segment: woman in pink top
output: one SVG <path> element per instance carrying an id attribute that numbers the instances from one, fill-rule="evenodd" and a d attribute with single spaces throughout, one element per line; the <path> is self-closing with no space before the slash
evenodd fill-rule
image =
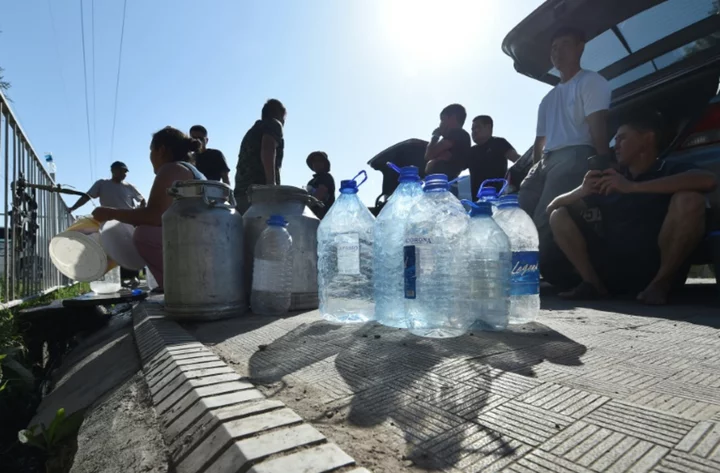
<path id="1" fill-rule="evenodd" d="M 205 178 L 190 162 L 192 153 L 200 149 L 201 142 L 189 137 L 179 130 L 171 127 L 167 127 L 153 134 L 150 146 L 150 160 L 156 175 L 146 208 L 122 209 L 103 207 L 95 208 L 92 217 L 101 222 L 115 220 L 135 226 L 134 243 L 139 253 L 145 260 L 150 270 L 157 281 L 160 289 L 164 287 L 163 267 L 162 216 L 174 200 L 166 191 L 176 181 L 199 179 Z"/>

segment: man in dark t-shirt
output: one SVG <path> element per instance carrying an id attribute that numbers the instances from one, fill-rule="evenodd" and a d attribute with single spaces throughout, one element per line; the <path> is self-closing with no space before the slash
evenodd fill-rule
<path id="1" fill-rule="evenodd" d="M 621 169 L 592 170 L 587 173 L 581 186 L 554 199 L 547 208 L 555 242 L 583 281 L 573 289 L 559 295 L 573 299 L 588 299 L 613 294 L 634 293 L 639 301 L 650 304 L 664 304 L 671 289 L 685 281 L 689 268 L 688 259 L 705 234 L 706 205 L 704 193 L 712 191 L 718 185 L 714 173 L 694 168 L 691 164 L 657 160 L 660 124 L 657 119 L 640 117 L 629 121 L 617 130 L 615 150 Z M 600 212 L 600 224 L 590 225 L 589 211 Z M 543 256 L 541 247 L 541 272 Z"/>
<path id="2" fill-rule="evenodd" d="M 230 185 L 229 174 L 230 170 L 222 152 L 216 149 L 207 148 L 208 138 L 207 129 L 201 125 L 195 125 L 190 128 L 189 133 L 192 138 L 199 140 L 203 144 L 201 149 L 195 155 L 195 166 L 208 180 L 221 181 L 226 184 Z"/>
<path id="3" fill-rule="evenodd" d="M 450 180 L 456 178 L 467 166 L 467 161 L 471 143 L 469 134 L 462 129 L 467 115 L 464 107 L 459 104 L 451 104 L 443 109 L 440 115 L 440 125 L 433 133 L 432 138 L 427 147 L 425 155 L 426 166 L 425 173 L 430 174 L 439 173 L 446 174 Z"/>
<path id="4" fill-rule="evenodd" d="M 250 206 L 247 194 L 248 189 L 253 185 L 280 185 L 280 171 L 282 163 L 284 150 L 283 128 L 286 116 L 286 109 L 280 101 L 275 99 L 269 99 L 263 107 L 261 117 L 246 133 L 241 143 L 236 171 L 235 184 L 235 194 L 238 212 L 245 213 Z"/>
<path id="5" fill-rule="evenodd" d="M 519 155 L 509 142 L 503 138 L 493 136 L 493 121 L 491 117 L 486 115 L 480 115 L 473 119 L 472 128 L 472 138 L 476 145 L 472 147 L 469 153 L 468 163 L 471 179 L 471 188 L 473 199 L 477 197 L 480 186 L 486 179 L 501 179 L 505 177 L 508 167 L 508 161 L 514 162 L 519 159 Z M 501 185 L 493 184 L 496 189 L 501 190 Z"/>

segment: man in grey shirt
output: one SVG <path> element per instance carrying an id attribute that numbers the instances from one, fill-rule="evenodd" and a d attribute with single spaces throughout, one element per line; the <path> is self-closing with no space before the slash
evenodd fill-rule
<path id="1" fill-rule="evenodd" d="M 147 204 L 141 193 L 131 184 L 125 181 L 128 171 L 127 165 L 119 161 L 115 161 L 111 166 L 112 179 L 102 179 L 95 182 L 86 195 L 82 196 L 68 211 L 73 212 L 87 203 L 92 198 L 99 198 L 101 206 L 122 209 L 132 209 L 136 207 L 135 202 L 139 202 L 139 207 L 143 207 Z"/>
<path id="2" fill-rule="evenodd" d="M 82 196 L 78 200 L 69 210 L 71 213 L 86 204 L 92 198 L 99 198 L 101 206 L 120 209 L 132 209 L 136 207 L 135 202 L 139 203 L 139 207 L 144 207 L 146 203 L 145 199 L 141 193 L 131 184 L 125 181 L 128 171 L 128 167 L 120 161 L 116 161 L 111 166 L 111 179 L 101 179 L 95 182 L 86 195 Z M 121 268 L 121 277 L 123 281 L 130 279 L 129 286 L 137 286 L 138 282 L 137 278 L 139 273 L 136 271 Z"/>

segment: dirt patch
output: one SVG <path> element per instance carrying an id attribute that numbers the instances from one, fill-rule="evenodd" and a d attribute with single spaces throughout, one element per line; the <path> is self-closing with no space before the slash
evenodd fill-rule
<path id="1" fill-rule="evenodd" d="M 280 400 L 356 460 L 360 466 L 367 468 L 375 473 L 422 472 L 436 469 L 442 465 L 432 464 L 433 460 L 421 452 L 414 450 L 404 437 L 403 431 L 396 426 L 392 418 L 386 418 L 381 423 L 366 427 L 356 425 L 348 420 L 350 413 L 350 397 L 330 403 L 321 402 L 323 390 L 306 383 L 294 382 L 287 383 L 280 382 L 257 386 L 268 398 Z"/>
<path id="2" fill-rule="evenodd" d="M 166 473 L 168 469 L 168 461 L 167 450 L 160 433 L 158 420 L 153 409 L 147 386 L 141 373 L 138 373 L 88 410 L 77 438 L 78 447 L 71 473 L 122 473 L 129 472 Z"/>

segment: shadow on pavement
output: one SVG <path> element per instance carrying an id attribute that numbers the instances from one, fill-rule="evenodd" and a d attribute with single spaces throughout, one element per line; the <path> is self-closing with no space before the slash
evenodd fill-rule
<path id="1" fill-rule="evenodd" d="M 571 310 L 581 308 L 590 309 L 605 312 L 682 321 L 716 328 L 720 328 L 720 317 L 718 317 L 718 306 L 720 302 L 720 295 L 715 284 L 688 284 L 671 298 L 670 304 L 663 306 L 651 306 L 640 303 L 632 297 L 615 298 L 595 301 L 567 301 L 553 294 L 550 288 L 544 288 L 541 309 L 546 310 Z"/>
<path id="2" fill-rule="evenodd" d="M 532 379 L 535 366 L 545 361 L 565 365 L 580 365 L 586 347 L 540 324 L 529 324 L 505 333 L 482 332 L 451 339 L 430 339 L 417 337 L 404 330 L 394 329 L 371 323 L 358 326 L 340 326 L 321 321 L 298 327 L 252 355 L 249 365 L 251 380 L 261 383 L 281 383 L 277 396 L 282 394 L 284 377 L 289 375 L 304 383 L 318 383 L 325 389 L 337 389 L 340 384 L 350 393 L 327 406 L 344 415 L 347 423 L 364 428 L 380 426 L 400 430 L 410 448 L 409 458 L 419 467 L 436 470 L 456 464 L 470 455 L 502 457 L 513 456 L 518 448 L 528 447 L 503 435 L 502 429 L 486 425 L 483 413 L 533 388 L 538 383 Z M 326 422 L 325 413 L 319 413 L 314 423 Z"/>

